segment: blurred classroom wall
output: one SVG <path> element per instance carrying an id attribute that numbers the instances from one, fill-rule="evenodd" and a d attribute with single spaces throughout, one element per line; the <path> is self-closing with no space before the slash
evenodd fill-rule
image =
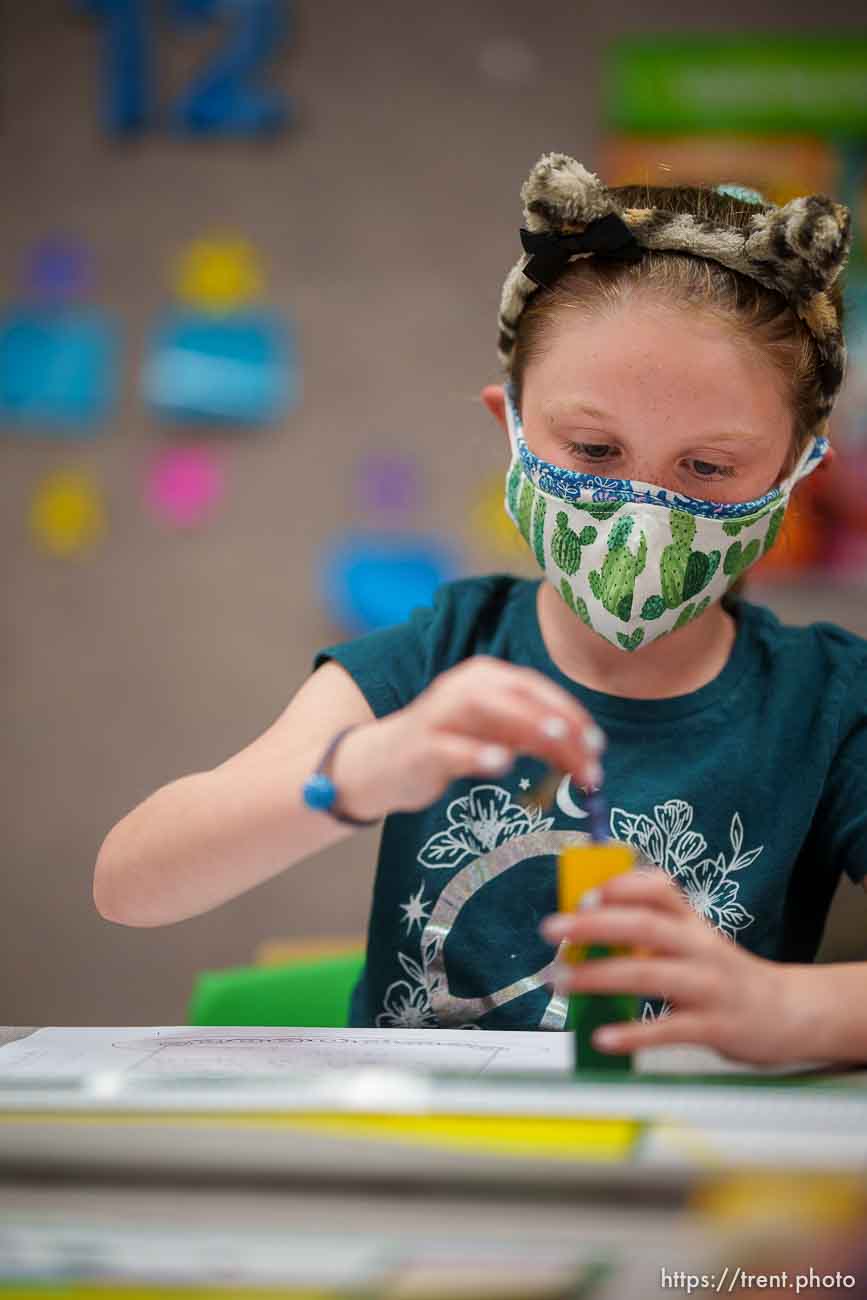
<path id="1" fill-rule="evenodd" d="M 363 452 L 413 457 L 420 487 L 410 526 L 443 535 L 461 550 L 467 571 L 536 571 L 518 551 L 510 560 L 469 523 L 481 465 L 502 476 L 508 459 L 505 440 L 478 400 L 479 389 L 496 379 L 496 310 L 503 276 L 518 254 L 519 185 L 540 152 L 562 148 L 593 166 L 600 153 L 599 58 L 609 39 L 633 31 L 671 31 L 694 22 L 695 6 L 670 0 L 650 12 L 631 0 L 594 7 L 562 3 L 537 9 L 515 0 L 447 0 L 434 7 L 397 0 L 301 2 L 270 81 L 294 103 L 294 117 L 281 132 L 252 140 L 148 130 L 127 141 L 112 139 L 100 117 L 100 24 L 72 2 L 31 0 L 3 5 L 0 146 L 3 188 L 0 282 L 6 303 L 19 291 L 24 255 L 35 240 L 66 232 L 92 252 L 92 294 L 119 329 L 119 393 L 106 431 L 92 437 L 7 436 L 0 441 L 4 582 L 2 771 L 5 790 L 0 1016 L 3 1024 L 177 1024 L 197 971 L 245 963 L 264 939 L 362 934 L 370 898 L 377 832 L 364 832 L 210 914 L 161 930 L 134 930 L 103 922 L 90 900 L 93 865 L 104 834 L 127 811 L 162 783 L 221 762 L 269 725 L 305 678 L 316 649 L 346 635 L 318 599 L 316 568 L 321 549 L 339 525 L 367 523 L 351 472 Z M 217 454 L 226 480 L 223 500 L 200 527 L 175 528 L 149 514 L 142 499 L 153 455 L 178 435 L 158 423 L 141 399 L 141 376 L 154 325 L 171 299 L 173 261 L 185 246 L 210 234 L 245 237 L 255 249 L 264 274 L 263 303 L 295 323 L 302 398 L 275 426 L 193 434 Z M 99 488 L 104 512 L 100 541 L 64 558 L 39 548 L 28 520 L 34 493 L 44 477 L 69 464 Z M 864 588 L 772 584 L 755 593 L 795 622 L 828 617 L 867 636 Z M 175 32 L 160 25 L 154 79 L 160 101 L 176 96 L 220 36 L 206 24 Z M 816 8 L 802 0 L 737 0 L 713 16 L 719 32 L 810 30 Z M 867 957 L 867 907 L 859 891 L 845 885 L 835 904 L 829 953 Z M 822 21 L 842 33 L 864 29 L 848 0 L 827 0 Z"/>

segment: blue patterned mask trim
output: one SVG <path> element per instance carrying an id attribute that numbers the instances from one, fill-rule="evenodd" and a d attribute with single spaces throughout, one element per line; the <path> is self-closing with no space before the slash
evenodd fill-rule
<path id="1" fill-rule="evenodd" d="M 781 487 L 773 487 L 761 497 L 751 501 L 738 503 L 723 503 L 686 496 L 664 488 L 642 482 L 583 473 L 552 464 L 536 456 L 527 446 L 512 384 L 506 384 L 505 391 L 513 419 L 516 447 L 525 472 L 540 490 L 567 502 L 621 502 L 655 505 L 676 509 L 692 515 L 718 519 L 736 519 L 753 514 L 781 498 Z M 793 482 L 809 473 L 824 456 L 829 446 L 828 438 L 814 436 L 810 438 L 789 480 Z"/>

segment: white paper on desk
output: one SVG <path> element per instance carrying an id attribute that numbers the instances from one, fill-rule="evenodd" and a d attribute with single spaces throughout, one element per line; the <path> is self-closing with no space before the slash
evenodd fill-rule
<path id="1" fill-rule="evenodd" d="M 73 1078 L 119 1072 L 131 1078 L 181 1076 L 242 1076 L 304 1071 L 329 1072 L 373 1067 L 384 1070 L 451 1071 L 474 1075 L 509 1072 L 562 1074 L 571 1068 L 572 1034 L 534 1031 L 483 1032 L 443 1029 L 350 1029 L 229 1027 L 111 1027 L 107 1028 L 44 1028 L 23 1039 L 0 1047 L 0 1078 Z"/>
<path id="2" fill-rule="evenodd" d="M 508 1073 L 563 1075 L 572 1071 L 574 1040 L 572 1033 L 535 1031 L 473 1031 L 450 1029 L 365 1029 L 176 1026 L 168 1027 L 43 1028 L 28 1037 L 0 1047 L 0 1083 L 10 1083 L 13 1078 L 72 1080 L 86 1076 L 122 1074 L 129 1082 L 171 1078 L 243 1077 L 317 1071 L 328 1073 L 369 1068 L 421 1072 L 455 1072 L 475 1076 Z M 673 1045 L 637 1053 L 637 1073 L 791 1073 L 810 1067 L 807 1063 L 782 1067 L 748 1067 L 728 1060 L 707 1047 Z"/>

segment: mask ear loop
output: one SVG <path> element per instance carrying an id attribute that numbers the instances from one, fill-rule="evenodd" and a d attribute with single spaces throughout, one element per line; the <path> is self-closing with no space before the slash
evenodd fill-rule
<path id="1" fill-rule="evenodd" d="M 823 435 L 819 436 L 814 434 L 810 437 L 793 469 L 787 477 L 777 486 L 781 495 L 788 495 L 799 481 L 810 474 L 822 463 L 830 445 L 829 439 Z"/>
<path id="2" fill-rule="evenodd" d="M 511 380 L 504 385 L 506 417 L 512 452 L 513 459 L 520 458 L 520 443 L 524 441 L 521 420 L 515 400 L 514 390 Z"/>

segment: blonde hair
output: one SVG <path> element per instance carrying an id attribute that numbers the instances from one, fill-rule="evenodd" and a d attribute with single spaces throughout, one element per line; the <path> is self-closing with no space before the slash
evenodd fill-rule
<path id="1" fill-rule="evenodd" d="M 559 315 L 566 311 L 582 311 L 589 315 L 625 304 L 635 293 L 647 294 L 670 305 L 700 311 L 717 319 L 739 343 L 759 350 L 778 375 L 791 408 L 793 438 L 784 474 L 790 472 L 809 436 L 826 432 L 822 411 L 819 351 L 809 330 L 779 292 L 717 262 L 689 253 L 646 250 L 638 261 L 626 261 L 597 257 L 581 258 L 569 264 L 550 288 L 533 293 L 520 316 L 509 371 L 519 406 L 526 368 L 544 352 Z M 698 220 L 747 230 L 757 206 L 703 187 L 622 186 L 608 190 L 622 209 L 653 207 L 671 212 L 688 212 Z M 842 320 L 841 291 L 836 283 L 827 291 Z"/>

